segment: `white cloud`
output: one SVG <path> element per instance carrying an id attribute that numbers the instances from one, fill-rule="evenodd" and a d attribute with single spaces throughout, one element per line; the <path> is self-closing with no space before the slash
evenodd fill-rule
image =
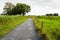
<path id="1" fill-rule="evenodd" d="M 43 15 L 47 13 L 54 13 L 55 12 L 60 13 L 60 0 L 0 0 L 0 13 L 2 13 L 3 9 L 4 6 L 6 2 L 10 2 L 14 4 L 19 3 L 25 3 L 31 6 L 31 12 L 30 12 L 26 15 Z"/>

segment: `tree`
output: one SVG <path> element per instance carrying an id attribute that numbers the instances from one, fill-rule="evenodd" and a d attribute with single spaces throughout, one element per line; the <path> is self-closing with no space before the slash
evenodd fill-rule
<path id="1" fill-rule="evenodd" d="M 53 14 L 48 14 L 51 16 L 53 16 Z"/>
<path id="2" fill-rule="evenodd" d="M 46 16 L 49 16 L 49 14 L 46 14 Z"/>
<path id="3" fill-rule="evenodd" d="M 58 13 L 55 13 L 52 15 L 57 16 L 58 16 Z"/>
<path id="4" fill-rule="evenodd" d="M 5 4 L 5 5 L 3 9 L 5 11 L 2 13 L 6 14 L 10 14 L 10 11 L 15 7 L 12 3 L 8 2 L 6 3 Z"/>
<path id="5" fill-rule="evenodd" d="M 22 3 L 17 3 L 16 5 L 12 10 L 14 15 L 19 14 L 24 16 L 26 13 L 30 12 L 31 8 L 30 10 L 30 6 Z"/>
<path id="6" fill-rule="evenodd" d="M 46 14 L 46 16 L 58 16 L 58 13 L 53 13 L 55 14 L 49 13 L 51 14 Z"/>
<path id="7" fill-rule="evenodd" d="M 30 12 L 31 8 L 30 10 L 30 6 L 22 3 L 17 3 L 15 7 L 12 3 L 6 2 L 8 3 L 4 3 L 6 4 L 4 8 L 4 14 L 9 15 L 15 15 L 19 14 L 24 16 L 26 13 Z"/>
<path id="8" fill-rule="evenodd" d="M 46 14 L 46 16 L 53 16 L 53 14 L 49 13 L 51 14 Z"/>

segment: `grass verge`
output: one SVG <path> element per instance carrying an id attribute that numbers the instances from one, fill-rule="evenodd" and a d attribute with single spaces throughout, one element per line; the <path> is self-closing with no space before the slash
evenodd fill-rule
<path id="1" fill-rule="evenodd" d="M 33 18 L 36 30 L 39 31 L 39 34 L 46 37 L 45 40 L 60 40 L 60 16 L 38 16 Z M 41 25 L 43 21 L 43 28 L 41 30 Z"/>
<path id="2" fill-rule="evenodd" d="M 18 26 L 16 25 L 19 25 L 28 19 L 28 17 L 24 16 L 20 16 L 16 15 L 18 16 L 0 16 L 0 38 L 4 37 L 4 35 L 5 35 L 15 28 Z"/>

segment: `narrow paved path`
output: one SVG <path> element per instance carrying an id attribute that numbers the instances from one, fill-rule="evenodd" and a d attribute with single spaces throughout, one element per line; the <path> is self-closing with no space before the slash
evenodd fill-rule
<path id="1" fill-rule="evenodd" d="M 0 40 L 37 40 L 37 37 L 36 32 L 34 28 L 33 22 L 31 18 L 30 17 L 27 21 L 22 24 L 17 27 L 19 28 L 16 28 L 11 32 L 3 38 Z"/>

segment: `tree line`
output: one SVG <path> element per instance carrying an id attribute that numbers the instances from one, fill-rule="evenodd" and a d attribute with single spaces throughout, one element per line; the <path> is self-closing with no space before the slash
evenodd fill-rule
<path id="1" fill-rule="evenodd" d="M 23 17 L 26 13 L 30 12 L 31 8 L 29 5 L 22 3 L 18 3 L 15 5 L 9 2 L 5 3 L 5 5 L 3 9 L 5 11 L 0 15 L 18 15 L 16 14 L 23 15 Z"/>
<path id="2" fill-rule="evenodd" d="M 51 14 L 46 14 L 46 16 L 58 16 L 58 13 L 53 13 L 55 14 L 49 13 Z"/>

